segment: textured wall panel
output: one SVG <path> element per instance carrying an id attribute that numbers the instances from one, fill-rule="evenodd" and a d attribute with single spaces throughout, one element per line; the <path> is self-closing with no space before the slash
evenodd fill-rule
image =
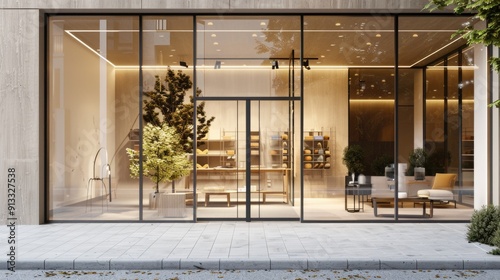
<path id="1" fill-rule="evenodd" d="M 359 12 L 363 10 L 366 12 L 372 10 L 380 10 L 388 12 L 395 12 L 404 9 L 404 10 L 419 11 L 429 2 L 426 0 L 374 0 L 370 1 L 362 0 L 351 0 L 347 1 L 343 0 L 332 0 L 328 1 L 322 0 L 231 0 L 230 7 L 231 10 L 274 10 L 278 9 L 289 10 L 298 10 L 302 12 L 307 12 L 308 9 L 324 12 L 338 12 L 342 11 Z"/>
<path id="2" fill-rule="evenodd" d="M 142 6 L 143 9 L 165 9 L 178 11 L 180 10 L 184 10 L 189 12 L 189 10 L 210 10 L 214 12 L 223 13 L 230 11 L 230 0 L 174 0 L 152 0 L 150 1 L 143 1 Z"/>
<path id="3" fill-rule="evenodd" d="M 419 12 L 428 2 L 428 0 L 372 0 L 368 1 L 364 0 L 313 0 L 108 0 L 104 1 L 100 0 L 46 0 L 42 1 L 24 0 L 0 0 L 0 8 L 23 8 L 46 9 L 56 10 L 59 9 L 69 10 L 74 9 L 107 9 L 132 10 L 137 11 L 141 9 L 147 10 L 156 9 L 161 9 L 170 10 L 176 12 L 180 11 L 187 12 L 199 10 L 205 10 L 218 13 L 227 13 L 233 11 L 273 11 L 284 12 L 292 10 L 303 12 L 308 12 L 308 10 L 315 12 L 366 12 L 370 10 L 380 12 L 397 12 L 401 10 L 415 12 Z"/>
<path id="4" fill-rule="evenodd" d="M 90 9 L 140 9 L 142 0 L 71 0 L 45 0 L 41 1 L 39 0 L 35 1 L 31 0 L 0 0 L 0 8 L 22 8 L 45 9 L 83 9 L 81 8 Z"/>
<path id="5" fill-rule="evenodd" d="M 16 208 L 20 224 L 37 224 L 39 212 L 39 164 L 40 160 L 39 141 L 39 111 L 40 98 L 39 81 L 39 19 L 37 10 L 0 10 L 0 62 L 0 108 L 1 124 L 4 128 L 0 140 L 0 157 L 1 161 L 0 180 L 3 194 L 7 193 L 7 168 L 16 168 Z M 1 195 L 0 200 L 0 217 L 5 223 L 7 204 L 6 195 Z"/>

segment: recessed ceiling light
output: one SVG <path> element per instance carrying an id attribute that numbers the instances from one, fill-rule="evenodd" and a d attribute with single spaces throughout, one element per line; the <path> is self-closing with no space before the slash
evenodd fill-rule
<path id="1" fill-rule="evenodd" d="M 211 38 L 212 36 L 213 38 L 218 36 L 215 34 L 211 34 Z"/>
<path id="2" fill-rule="evenodd" d="M 267 24 L 264 22 L 260 22 L 261 27 L 262 26 L 265 26 Z"/>
<path id="3" fill-rule="evenodd" d="M 384 79 L 382 79 L 382 82 L 385 83 L 387 81 Z"/>
<path id="4" fill-rule="evenodd" d="M 371 42 L 367 42 L 366 45 L 371 46 L 372 45 Z"/>
<path id="5" fill-rule="evenodd" d="M 359 74 L 357 73 L 355 73 L 354 76 L 359 76 Z"/>
<path id="6" fill-rule="evenodd" d="M 415 34 L 412 35 L 412 37 L 417 38 L 419 35 L 415 33 Z"/>
<path id="7" fill-rule="evenodd" d="M 171 49 L 172 52 L 175 52 L 177 50 L 175 49 Z"/>
<path id="8" fill-rule="evenodd" d="M 335 23 L 335 26 L 340 26 L 341 24 L 342 23 L 339 22 Z"/>
<path id="9" fill-rule="evenodd" d="M 328 52 L 330 52 L 330 49 L 325 50 Z"/>
<path id="10" fill-rule="evenodd" d="M 212 26 L 213 24 L 213 22 L 207 22 L 208 27 L 209 26 Z"/>
<path id="11" fill-rule="evenodd" d="M 169 57 L 173 57 L 172 53 L 170 56 L 169 54 Z"/>
<path id="12" fill-rule="evenodd" d="M 257 34 L 253 33 L 252 36 L 253 37 L 257 37 Z"/>
<path id="13" fill-rule="evenodd" d="M 219 52 L 222 50 L 218 49 L 215 51 Z"/>
<path id="14" fill-rule="evenodd" d="M 219 45 L 219 43 L 217 42 L 213 42 L 213 45 Z"/>
<path id="15" fill-rule="evenodd" d="M 381 37 L 381 34 L 376 34 L 376 37 Z"/>
<path id="16" fill-rule="evenodd" d="M 334 44 L 330 44 L 331 47 L 334 47 L 336 45 Z"/>
<path id="17" fill-rule="evenodd" d="M 339 38 L 343 38 L 345 36 L 343 35 L 338 35 Z"/>
<path id="18" fill-rule="evenodd" d="M 319 57 L 324 58 L 325 58 L 325 55 L 322 55 Z"/>

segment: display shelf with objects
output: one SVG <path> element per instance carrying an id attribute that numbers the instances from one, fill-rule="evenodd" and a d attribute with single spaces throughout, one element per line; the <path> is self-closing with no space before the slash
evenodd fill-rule
<path id="1" fill-rule="evenodd" d="M 235 167 L 235 159 L 236 155 L 235 150 L 235 137 L 234 133 L 230 133 L 223 131 L 221 134 L 221 138 L 215 139 L 202 139 L 197 142 L 196 158 L 197 168 L 202 169 L 220 167 Z"/>
<path id="2" fill-rule="evenodd" d="M 251 131 L 250 134 L 250 152 L 251 160 L 250 158 L 251 166 L 252 167 L 259 167 L 261 164 L 261 160 L 260 156 L 261 154 L 260 133 L 259 131 Z"/>
<path id="3" fill-rule="evenodd" d="M 326 130 L 320 129 L 322 130 L 312 130 L 304 132 L 304 152 L 303 150 L 304 168 L 306 170 L 319 170 L 330 169 L 332 164 L 332 156 L 334 153 L 334 133 L 332 129 Z"/>
<path id="4" fill-rule="evenodd" d="M 270 162 L 271 168 L 290 168 L 290 148 L 289 135 L 288 131 L 271 131 L 267 133 L 269 142 L 268 145 L 268 150 L 270 158 Z"/>

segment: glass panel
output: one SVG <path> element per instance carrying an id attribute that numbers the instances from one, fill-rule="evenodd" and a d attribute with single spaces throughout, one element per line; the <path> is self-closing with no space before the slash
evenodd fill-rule
<path id="1" fill-rule="evenodd" d="M 298 95 L 299 91 L 290 91 L 289 82 L 289 72 L 290 58 L 300 57 L 300 18 L 293 16 L 255 16 L 251 17 L 243 16 L 218 16 L 216 17 L 197 17 L 197 84 L 201 89 L 204 96 L 289 96 L 293 94 Z M 298 89 L 300 84 L 296 83 Z"/>
<path id="2" fill-rule="evenodd" d="M 198 212 L 198 218 L 247 218 L 247 209 L 250 209 L 250 218 L 299 218 L 299 210 L 292 207 L 293 188 L 292 173 L 294 163 L 293 152 L 293 130 L 289 123 L 290 106 L 288 101 L 205 101 L 205 109 L 207 114 L 215 116 L 215 120 L 206 139 L 202 139 L 197 142 L 196 159 L 197 172 L 196 186 L 200 201 Z M 250 121 L 250 129 L 247 129 L 247 121 Z M 249 191 L 250 200 L 246 199 Z"/>
<path id="3" fill-rule="evenodd" d="M 149 16 L 143 18 L 143 126 L 143 153 L 144 161 L 143 216 L 145 220 L 193 220 L 194 193 L 191 180 L 193 167 L 192 157 L 193 149 L 192 107 L 193 103 L 193 73 L 192 69 L 193 59 L 193 18 L 189 16 Z M 163 134 L 150 128 L 158 129 L 163 126 Z M 198 135 L 203 134 L 202 128 L 198 130 Z M 139 125 L 133 127 L 138 131 Z M 179 158 L 170 158 L 175 155 Z"/>
<path id="4" fill-rule="evenodd" d="M 463 51 L 462 56 L 462 78 L 460 86 L 462 93 L 462 139 L 461 162 L 461 177 L 459 182 L 460 190 L 458 198 L 459 202 L 463 203 L 467 205 L 473 206 L 474 196 L 474 48 L 471 47 Z"/>
<path id="5" fill-rule="evenodd" d="M 250 154 L 252 158 L 252 171 L 252 195 L 251 214 L 252 218 L 299 218 L 300 214 L 299 207 L 292 207 L 292 202 L 290 198 L 293 197 L 293 189 L 290 185 L 294 182 L 291 180 L 294 162 L 294 157 L 292 148 L 294 144 L 293 137 L 294 130 L 292 126 L 293 118 L 290 117 L 292 113 L 291 103 L 287 101 L 253 101 L 251 108 L 252 126 L 250 134 Z"/>
<path id="6" fill-rule="evenodd" d="M 244 101 L 205 101 L 205 108 L 206 114 L 215 118 L 206 137 L 197 141 L 197 147 L 195 156 L 196 162 L 196 187 L 198 198 L 197 218 L 245 218 L 245 203 L 246 147 L 245 137 L 246 133 L 245 123 L 246 105 Z"/>
<path id="7" fill-rule="evenodd" d="M 123 16 L 92 16 L 70 17 L 58 16 L 51 17 L 49 22 L 48 75 L 49 98 L 48 103 L 49 142 L 48 146 L 49 176 L 48 198 L 49 208 L 49 220 L 137 220 L 139 216 L 139 186 L 137 180 L 130 178 L 129 163 L 126 148 L 137 148 L 137 134 L 129 133 L 137 124 L 139 97 L 138 92 L 139 34 L 137 17 Z M 133 66 L 125 72 L 122 66 Z"/>
<path id="8" fill-rule="evenodd" d="M 393 159 L 394 131 L 394 70 L 394 22 L 392 17 L 378 16 L 305 16 L 304 21 L 304 57 L 309 58 L 309 68 L 304 67 L 304 128 L 303 149 L 304 171 L 304 220 L 348 220 L 375 219 L 368 203 L 370 194 L 390 192 L 383 174 L 378 172 L 374 163 L 384 158 Z M 359 178 L 352 179 L 342 160 L 344 148 L 358 144 L 363 150 L 362 170 L 357 171 L 358 176 L 361 172 L 367 180 L 360 186 L 348 186 L 349 181 L 359 181 Z M 319 154 L 322 149 L 324 155 Z"/>
<path id="9" fill-rule="evenodd" d="M 461 91 L 460 87 L 463 73 L 462 65 L 463 61 L 456 49 L 465 44 L 465 40 L 451 35 L 466 24 L 470 24 L 470 17 L 438 17 L 400 17 L 400 43 L 399 58 L 401 67 L 417 67 L 426 66 L 424 74 L 425 79 L 422 88 L 416 83 L 415 88 L 414 121 L 415 135 L 420 135 L 420 116 L 424 111 L 424 131 L 425 138 L 423 147 L 427 155 L 425 163 L 425 180 L 418 180 L 413 176 L 406 176 L 405 187 L 409 196 L 419 196 L 418 190 L 434 188 L 435 173 L 450 173 L 457 174 L 457 184 L 450 186 L 452 190 L 447 198 L 434 203 L 434 214 L 433 219 L 460 220 L 469 219 L 473 209 L 460 204 L 456 205 L 460 210 L 455 209 L 455 201 L 462 195 L 458 188 L 460 175 L 460 166 L 463 162 L 461 140 L 463 138 L 461 102 L 460 97 Z M 408 175 L 415 173 L 409 157 L 405 157 L 408 163 Z M 425 92 L 425 107 L 420 109 L 420 97 Z M 404 208 L 399 208 L 401 214 L 410 211 L 404 209 L 408 205 L 402 205 Z M 419 139 L 415 138 L 414 148 L 419 148 Z M 414 70 L 418 79 L 420 81 L 420 70 Z"/>

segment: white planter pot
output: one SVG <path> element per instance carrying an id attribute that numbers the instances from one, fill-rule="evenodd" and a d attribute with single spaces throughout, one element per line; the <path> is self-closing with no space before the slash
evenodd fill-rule
<path id="1" fill-rule="evenodd" d="M 156 192 L 152 192 L 150 193 L 149 194 L 149 209 L 152 210 L 153 210 L 157 209 L 159 204 L 160 196 L 163 192 L 155 193 Z"/>

